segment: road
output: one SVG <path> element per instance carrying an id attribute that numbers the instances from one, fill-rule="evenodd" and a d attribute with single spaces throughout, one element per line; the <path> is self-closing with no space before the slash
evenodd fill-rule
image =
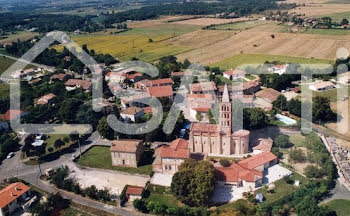
<path id="1" fill-rule="evenodd" d="M 135 216 L 146 215 L 140 213 L 128 211 L 114 206 L 104 204 L 100 202 L 94 201 L 65 191 L 59 190 L 44 182 L 39 179 L 40 174 L 38 165 L 27 165 L 21 162 L 20 157 L 20 151 L 18 151 L 14 157 L 10 159 L 5 159 L 0 167 L 0 182 L 7 178 L 14 177 L 18 177 L 30 183 L 35 186 L 44 190 L 51 193 L 60 192 L 65 198 L 70 199 L 75 202 L 82 205 L 88 206 L 93 208 L 111 213 L 116 215 L 127 216 Z M 44 163 L 40 165 L 43 172 L 47 169 L 50 168 L 58 167 L 62 165 L 69 165 L 74 162 L 72 160 L 72 154 L 79 155 L 79 147 L 74 152 L 67 154 L 63 155 L 58 159 L 50 162 Z M 98 132 L 94 132 L 84 143 L 81 147 L 82 151 L 83 152 L 87 150 L 94 145 L 110 145 L 108 141 L 101 139 Z"/>

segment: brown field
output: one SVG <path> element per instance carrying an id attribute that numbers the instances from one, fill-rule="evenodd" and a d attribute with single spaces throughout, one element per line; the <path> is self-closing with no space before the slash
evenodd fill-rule
<path id="1" fill-rule="evenodd" d="M 236 54 L 242 53 L 263 54 L 277 55 L 299 57 L 323 59 L 328 59 L 333 60 L 336 56 L 336 50 L 339 48 L 344 47 L 350 50 L 350 36 L 344 36 L 321 35 L 301 34 L 279 33 L 272 33 L 275 35 L 275 39 L 271 39 L 271 33 L 267 32 L 262 32 L 245 31 L 237 33 L 232 32 L 232 35 L 215 42 L 216 38 L 210 39 L 211 44 L 177 55 L 180 60 L 188 59 L 193 62 L 198 62 L 202 64 L 211 64 L 225 59 Z M 186 37 L 189 35 L 183 35 L 173 40 L 172 44 L 180 46 L 184 46 L 194 42 L 200 37 L 205 39 L 206 30 L 197 35 L 197 37 Z M 213 34 L 210 30 L 207 34 Z M 196 44 L 200 44 L 198 41 Z"/>
<path id="2" fill-rule="evenodd" d="M 133 28 L 139 28 L 150 27 L 171 21 L 190 18 L 196 17 L 192 15 L 182 15 L 180 16 L 163 16 L 157 19 L 146 20 L 142 21 L 131 21 L 127 22 L 128 27 Z"/>
<path id="3" fill-rule="evenodd" d="M 229 23 L 244 21 L 251 20 L 251 18 L 243 17 L 241 18 L 226 19 L 216 18 L 201 18 L 185 20 L 175 22 L 173 23 L 180 24 L 197 25 L 202 26 L 215 25 Z"/>
<path id="4" fill-rule="evenodd" d="M 328 0 L 287 0 L 285 1 L 280 2 L 283 3 L 290 3 L 305 4 L 310 4 L 325 3 L 330 1 Z"/>
<path id="5" fill-rule="evenodd" d="M 350 11 L 350 4 L 311 4 L 309 5 L 298 7 L 290 11 L 291 12 L 295 12 L 299 14 L 305 14 L 306 16 L 317 17 L 337 13 L 346 12 Z"/>

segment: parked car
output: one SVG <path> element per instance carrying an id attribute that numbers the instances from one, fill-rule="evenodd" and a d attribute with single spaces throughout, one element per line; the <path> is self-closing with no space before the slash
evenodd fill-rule
<path id="1" fill-rule="evenodd" d="M 12 152 L 11 152 L 7 155 L 7 159 L 8 159 L 12 158 L 15 154 Z"/>

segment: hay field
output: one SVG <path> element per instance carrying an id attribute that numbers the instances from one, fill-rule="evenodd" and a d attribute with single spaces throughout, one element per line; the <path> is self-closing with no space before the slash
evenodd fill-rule
<path id="1" fill-rule="evenodd" d="M 72 38 L 77 44 L 81 46 L 85 43 L 89 49 L 93 49 L 98 53 L 110 54 L 115 57 L 117 57 L 123 61 L 129 60 L 133 57 L 137 57 L 141 60 L 151 62 L 156 60 L 163 56 L 170 55 L 175 55 L 191 49 L 189 47 L 181 46 L 174 46 L 163 41 L 189 32 L 192 32 L 201 28 L 197 26 L 168 24 L 160 24 L 158 25 L 154 25 L 150 27 L 136 28 L 129 31 L 118 34 L 111 34 L 113 35 L 103 34 L 77 35 L 73 35 Z M 57 49 L 62 49 L 62 47 L 58 45 Z M 148 42 L 150 38 L 154 42 Z"/>
<path id="2" fill-rule="evenodd" d="M 224 19 L 222 18 L 201 18 L 191 19 L 174 22 L 174 23 L 178 24 L 197 25 L 201 26 L 216 25 L 228 23 L 245 21 L 250 20 L 251 20 L 251 18 L 243 17 L 241 18 Z"/>
<path id="3" fill-rule="evenodd" d="M 350 10 L 350 4 L 309 4 L 311 5 L 301 6 L 296 8 L 292 10 L 289 11 L 291 12 L 295 12 L 301 14 L 305 14 L 306 16 L 315 17 L 326 16 L 332 14 L 338 13 L 349 12 Z"/>
<path id="4" fill-rule="evenodd" d="M 278 56 L 274 55 L 258 54 L 238 54 L 221 61 L 210 65 L 213 66 L 217 66 L 223 69 L 227 70 L 232 68 L 236 68 L 244 64 L 262 64 L 266 62 L 267 61 L 277 61 L 283 63 L 288 63 L 309 64 L 331 64 L 335 61 L 320 59 L 302 58 L 298 57 Z"/>
<path id="5" fill-rule="evenodd" d="M 179 60 L 183 60 L 187 58 L 192 62 L 198 62 L 202 64 L 211 64 L 219 62 L 236 54 L 244 53 L 257 54 L 264 54 L 297 57 L 334 60 L 336 57 L 336 52 L 338 48 L 344 47 L 350 50 L 350 36 L 317 35 L 309 34 L 272 33 L 266 32 L 258 32 L 244 31 L 239 33 L 234 34 L 230 37 L 213 44 L 183 53 L 178 55 Z M 189 41 L 182 41 L 178 43 L 179 46 L 185 44 Z M 271 34 L 275 34 L 275 39 L 272 39 Z"/>
<path id="6" fill-rule="evenodd" d="M 8 35 L 6 36 L 7 38 L 2 39 L 1 37 L 0 40 L 0 44 L 4 44 L 13 42 L 19 40 L 23 41 L 26 40 L 30 39 L 38 35 L 40 35 L 39 34 L 35 32 L 30 32 L 22 31 L 20 32 L 16 32 L 13 34 Z"/>

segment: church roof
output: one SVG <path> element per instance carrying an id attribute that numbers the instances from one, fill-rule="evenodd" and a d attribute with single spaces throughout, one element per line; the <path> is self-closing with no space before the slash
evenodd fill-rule
<path id="1" fill-rule="evenodd" d="M 216 133 L 220 130 L 218 130 L 218 125 L 216 124 L 200 123 L 192 123 L 191 126 L 190 130 L 194 132 L 203 132 Z"/>
<path id="2" fill-rule="evenodd" d="M 228 91 L 227 84 L 225 84 L 224 90 L 222 98 L 222 102 L 230 102 Z"/>

